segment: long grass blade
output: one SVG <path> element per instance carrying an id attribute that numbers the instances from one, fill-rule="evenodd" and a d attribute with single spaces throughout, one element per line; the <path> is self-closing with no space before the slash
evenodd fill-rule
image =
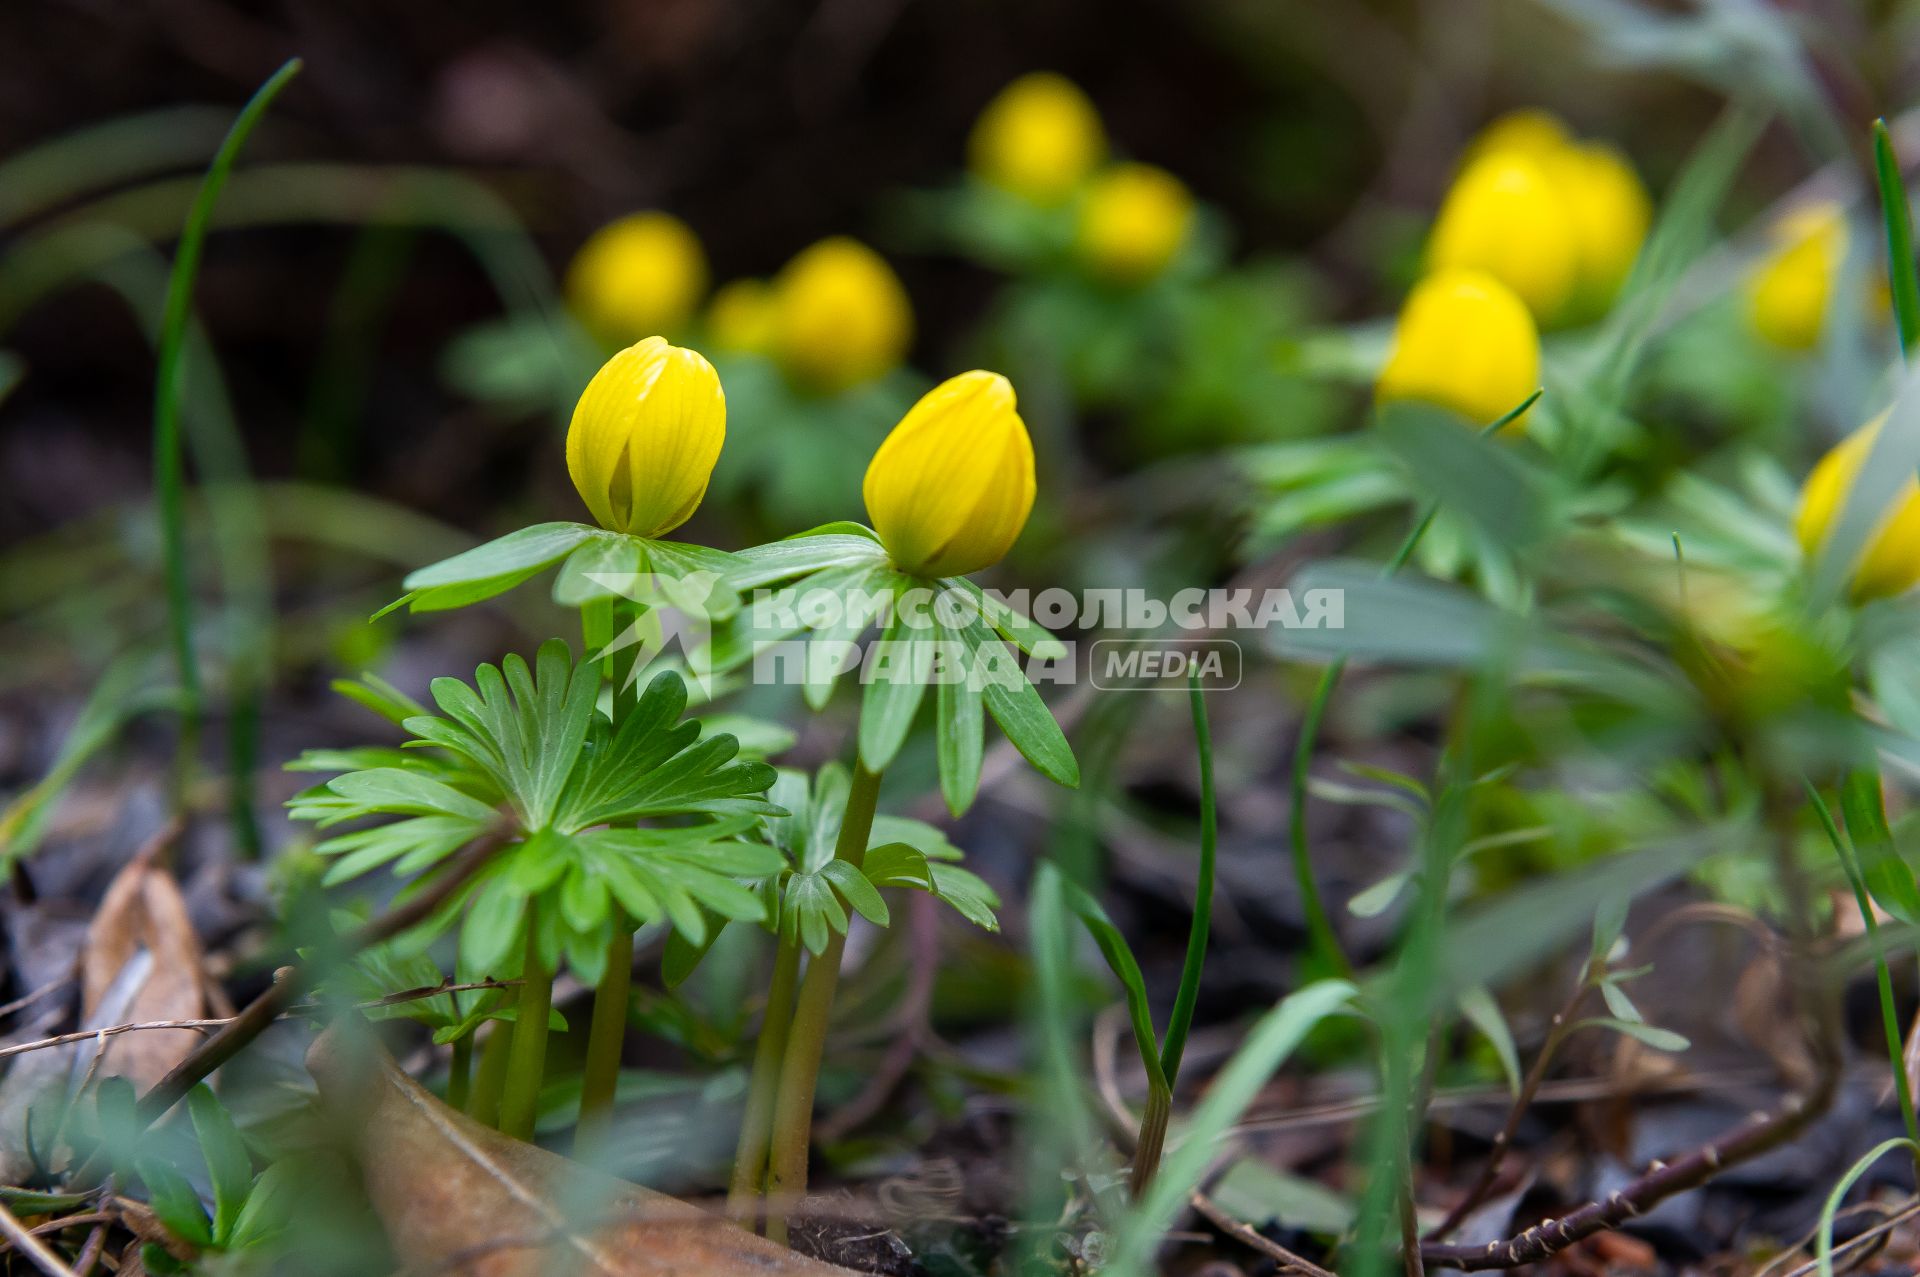
<path id="1" fill-rule="evenodd" d="M 1888 266 L 1891 297 L 1903 351 L 1911 354 L 1920 338 L 1920 276 L 1916 274 L 1911 208 L 1886 120 L 1875 120 L 1873 128 L 1874 161 L 1888 247 Z"/>
<path id="2" fill-rule="evenodd" d="M 1169 1089 L 1175 1086 L 1194 1012 L 1208 944 L 1214 887 L 1217 843 L 1217 809 L 1211 739 L 1204 693 L 1197 669 L 1189 674 L 1189 691 L 1200 777 L 1201 827 L 1200 857 L 1193 914 L 1179 988 L 1160 1050 L 1161 1069 Z"/>
<path id="3" fill-rule="evenodd" d="M 169 635 L 180 685 L 180 741 L 175 794 L 183 790 L 197 741 L 202 708 L 201 680 L 193 648 L 192 604 L 185 541 L 185 480 L 181 441 L 182 374 L 188 341 L 192 294 L 214 205 L 243 144 L 274 98 L 301 68 L 297 58 L 283 65 L 255 94 L 239 114 L 210 165 L 185 222 L 171 271 L 159 346 L 154 409 L 154 462 L 168 602 Z"/>

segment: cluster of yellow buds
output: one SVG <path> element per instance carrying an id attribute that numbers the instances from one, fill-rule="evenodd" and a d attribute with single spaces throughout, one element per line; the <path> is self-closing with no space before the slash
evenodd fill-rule
<path id="1" fill-rule="evenodd" d="M 794 257 L 770 283 L 752 279 L 735 280 L 716 291 L 706 315 L 706 330 L 716 349 L 765 355 L 776 361 L 795 384 L 815 393 L 837 393 L 868 383 L 901 365 L 913 335 L 913 313 L 905 288 L 884 259 L 862 243 L 841 235 L 817 242 Z"/>
<path id="2" fill-rule="evenodd" d="M 1632 166 L 1611 145 L 1576 140 L 1559 120 L 1544 112 L 1523 110 L 1502 118 L 1486 129 L 1469 150 L 1436 219 L 1426 253 L 1430 269 L 1461 267 L 1481 270 L 1505 283 L 1524 301 L 1542 326 L 1584 323 L 1605 312 L 1632 268 L 1648 231 L 1652 206 Z"/>
<path id="3" fill-rule="evenodd" d="M 1034 452 L 1009 381 L 997 373 L 973 371 L 951 378 L 921 397 L 883 441 L 866 471 L 863 492 L 871 520 L 896 567 L 915 576 L 946 577 L 980 571 L 1004 558 L 1025 525 L 1035 497 Z M 594 518 L 603 528 L 646 538 L 662 537 L 691 517 L 704 495 L 725 438 L 725 398 L 716 372 L 702 355 L 653 336 L 615 354 L 592 379 L 578 402 L 566 440 L 569 475 Z"/>
<path id="4" fill-rule="evenodd" d="M 1849 249 L 1848 225 L 1840 205 L 1823 201 L 1791 210 L 1770 228 L 1771 250 L 1747 282 L 1747 314 L 1756 333 L 1771 345 L 1790 351 L 1807 351 L 1818 345 L 1835 285 Z"/>
<path id="5" fill-rule="evenodd" d="M 1098 112 L 1082 90 L 1061 75 L 1036 71 L 1011 82 L 981 111 L 969 140 L 970 167 L 977 179 L 1039 207 L 1053 210 L 1071 205 L 1076 255 L 1093 276 L 1129 287 L 1146 282 L 1164 271 L 1186 240 L 1194 217 L 1194 199 L 1182 181 L 1159 167 L 1133 162 L 1106 164 L 1108 144 Z"/>

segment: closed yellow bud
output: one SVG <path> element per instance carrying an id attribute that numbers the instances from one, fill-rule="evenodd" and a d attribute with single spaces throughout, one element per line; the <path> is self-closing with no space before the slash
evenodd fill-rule
<path id="1" fill-rule="evenodd" d="M 717 374 L 704 357 L 655 335 L 617 353 L 592 378 L 576 406 L 566 440 L 567 465 L 573 483 L 601 527 L 646 538 L 657 538 L 686 522 L 702 500 L 725 438 L 725 399 Z"/>
<path id="2" fill-rule="evenodd" d="M 1482 271 L 1455 269 L 1432 274 L 1417 284 L 1406 301 L 1395 330 L 1392 350 L 1380 375 L 1376 393 L 1380 402 L 1415 401 L 1442 406 L 1477 424 L 1486 425 L 1515 408 L 1539 387 L 1540 342 L 1533 318 L 1519 298 L 1499 280 Z"/>
<path id="3" fill-rule="evenodd" d="M 1106 144 L 1100 116 L 1082 91 L 1070 81 L 1054 73 L 1035 72 L 1021 77 L 1004 88 L 983 110 L 970 135 L 969 151 L 972 170 L 983 180 L 1040 205 L 1061 204 L 1104 156 Z"/>
<path id="4" fill-rule="evenodd" d="M 1620 153 L 1608 145 L 1594 143 L 1562 147 L 1544 157 L 1546 169 L 1559 188 L 1571 218 L 1578 249 L 1578 281 L 1576 294 L 1562 319 L 1589 319 L 1604 313 L 1627 278 L 1645 240 L 1651 221 L 1651 202 L 1636 172 Z"/>
<path id="5" fill-rule="evenodd" d="M 1466 165 L 1443 202 L 1428 245 L 1429 269 L 1467 268 L 1481 270 L 1497 278 L 1520 297 L 1540 322 L 1552 322 L 1568 308 L 1581 281 L 1581 246 L 1572 210 L 1540 158 L 1510 150 L 1484 154 Z"/>
<path id="6" fill-rule="evenodd" d="M 679 331 L 691 316 L 707 286 L 708 270 L 704 254 L 696 235 L 679 219 L 662 212 L 642 212 L 614 221 L 593 234 L 577 253 L 568 270 L 566 285 L 570 303 L 581 322 L 600 340 L 623 345 L 650 334 Z"/>
<path id="7" fill-rule="evenodd" d="M 1026 523 L 1035 495 L 1034 453 L 1027 430 L 1016 410 L 1014 391 L 1005 376 L 973 370 L 950 379 L 922 396 L 881 444 L 866 471 L 862 494 L 873 526 L 897 568 L 920 577 L 962 576 L 993 565 L 1006 555 Z"/>
<path id="8" fill-rule="evenodd" d="M 904 357 L 912 335 L 912 313 L 905 289 L 886 262 L 865 245 L 847 237 L 832 237 L 807 248 L 787 264 L 774 283 L 773 352 L 794 379 L 821 391 L 839 391 L 867 382 L 897 367 Z"/>
<path id="9" fill-rule="evenodd" d="M 1490 153 L 1510 151 L 1537 157 L 1551 154 L 1572 144 L 1573 140 L 1564 122 L 1551 112 L 1538 108 L 1523 108 L 1506 113 L 1483 128 L 1470 145 L 1468 151 L 1468 160 Z"/>
<path id="10" fill-rule="evenodd" d="M 757 279 L 741 279 L 730 282 L 716 291 L 709 304 L 706 319 L 707 335 L 714 349 L 750 353 L 764 353 L 771 347 L 775 321 L 773 292 L 765 282 Z"/>
<path id="11" fill-rule="evenodd" d="M 1835 281 L 1848 251 L 1848 232 L 1844 214 L 1838 204 L 1828 202 L 1806 206 L 1782 218 L 1771 233 L 1776 247 L 1751 278 L 1747 289 L 1748 311 L 1753 328 L 1766 341 L 1785 350 L 1807 351 L 1819 342 Z"/>
<path id="12" fill-rule="evenodd" d="M 1855 598 L 1864 600 L 1902 593 L 1920 582 L 1920 482 L 1910 473 L 1867 542 L 1853 573 L 1852 591 Z M 1803 486 L 1794 530 L 1805 555 L 1817 556 L 1839 520 L 1849 494 L 1886 419 L 1884 415 L 1850 435 L 1818 461 Z"/>
<path id="13" fill-rule="evenodd" d="M 1096 273 L 1120 282 L 1139 283 L 1162 271 L 1184 242 L 1193 216 L 1194 202 L 1186 187 L 1174 176 L 1154 166 L 1130 163 L 1117 165 L 1100 175 L 1089 189 L 1079 212 L 1078 245 L 1082 257 Z"/>

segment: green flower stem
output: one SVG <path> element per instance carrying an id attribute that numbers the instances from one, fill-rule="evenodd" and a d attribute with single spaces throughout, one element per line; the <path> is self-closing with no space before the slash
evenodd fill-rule
<path id="1" fill-rule="evenodd" d="M 621 917 L 606 951 L 605 972 L 595 990 L 582 1076 L 580 1105 L 573 1152 L 576 1159 L 588 1160 L 603 1147 L 614 1100 L 631 996 L 634 932 Z"/>
<path id="2" fill-rule="evenodd" d="M 446 1093 L 446 1100 L 449 1106 L 457 1110 L 465 1110 L 470 1092 L 472 1068 L 473 1036 L 469 1034 L 453 1042 Z"/>
<path id="3" fill-rule="evenodd" d="M 1333 694 L 1346 668 L 1347 659 L 1341 656 L 1325 668 L 1302 719 L 1292 765 L 1289 787 L 1289 839 L 1293 868 L 1300 893 L 1313 952 L 1335 975 L 1352 976 L 1353 965 L 1334 931 L 1317 886 L 1310 857 L 1306 825 L 1306 809 L 1312 759 L 1319 732 Z M 1405 566 L 1438 514 L 1438 502 L 1429 502 L 1381 574 L 1390 578 Z M 1482 428 L 1481 437 L 1490 437 L 1525 413 L 1542 393 L 1537 390 L 1516 407 Z"/>
<path id="4" fill-rule="evenodd" d="M 824 951 L 809 962 L 799 989 L 776 1094 L 770 1162 L 770 1190 L 779 1203 L 768 1219 L 768 1237 L 785 1242 L 787 1205 L 806 1192 L 813 1102 L 845 945 L 845 934 L 831 935 Z M 857 869 L 863 863 L 878 799 L 880 775 L 856 764 L 834 854 Z"/>
<path id="5" fill-rule="evenodd" d="M 757 1043 L 728 1197 L 729 1214 L 737 1221 L 745 1223 L 757 1210 L 764 1187 L 781 1065 L 789 1042 L 799 974 L 800 946 L 797 938 L 779 940 L 764 1019 Z"/>
<path id="6" fill-rule="evenodd" d="M 614 931 L 606 953 L 605 973 L 594 992 L 582 1077 L 582 1085 L 574 1147 L 575 1157 L 587 1157 L 600 1147 L 610 1122 L 631 1000 L 634 930 L 630 920 L 615 906 Z M 582 611 L 583 640 L 588 653 L 611 644 L 627 626 L 637 623 L 647 610 L 646 605 L 619 598 Z M 635 667 L 639 654 L 639 644 L 630 645 L 601 663 L 612 686 L 611 720 L 616 726 L 636 702 L 639 690 Z"/>
<path id="7" fill-rule="evenodd" d="M 480 1048 L 479 1058 L 466 1109 L 467 1114 L 485 1126 L 497 1128 L 512 1039 L 512 1025 L 504 1020 L 490 1021 L 486 1033 L 486 1039 Z"/>
<path id="8" fill-rule="evenodd" d="M 537 908 L 529 901 L 526 919 L 526 944 L 516 1014 L 500 1110 L 500 1130 L 506 1135 L 525 1140 L 532 1140 L 545 1063 L 552 996 L 552 972 L 544 966 L 539 952 Z"/>

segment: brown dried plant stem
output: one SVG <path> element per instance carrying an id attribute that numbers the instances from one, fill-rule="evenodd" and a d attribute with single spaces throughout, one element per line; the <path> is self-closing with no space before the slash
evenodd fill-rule
<path id="1" fill-rule="evenodd" d="M 1496 1182 L 1500 1169 L 1524 1118 L 1545 1079 L 1554 1058 L 1574 1027 L 1574 1017 L 1592 987 L 1592 966 L 1584 965 L 1574 992 L 1552 1018 L 1543 1041 L 1515 1096 L 1502 1127 L 1495 1138 L 1480 1172 L 1466 1194 L 1427 1235 L 1428 1241 L 1437 1241 L 1449 1235 L 1487 1198 Z"/>
<path id="2" fill-rule="evenodd" d="M 449 900 L 496 853 L 507 835 L 495 830 L 475 840 L 429 887 L 406 902 L 337 939 L 329 956 L 277 971 L 273 984 L 209 1039 L 189 1053 L 141 1099 L 138 1111 L 141 1121 L 149 1126 L 177 1104 L 194 1086 L 237 1054 L 292 1005 L 296 997 L 318 977 L 337 955 L 352 955 L 385 941 L 417 925 Z"/>

